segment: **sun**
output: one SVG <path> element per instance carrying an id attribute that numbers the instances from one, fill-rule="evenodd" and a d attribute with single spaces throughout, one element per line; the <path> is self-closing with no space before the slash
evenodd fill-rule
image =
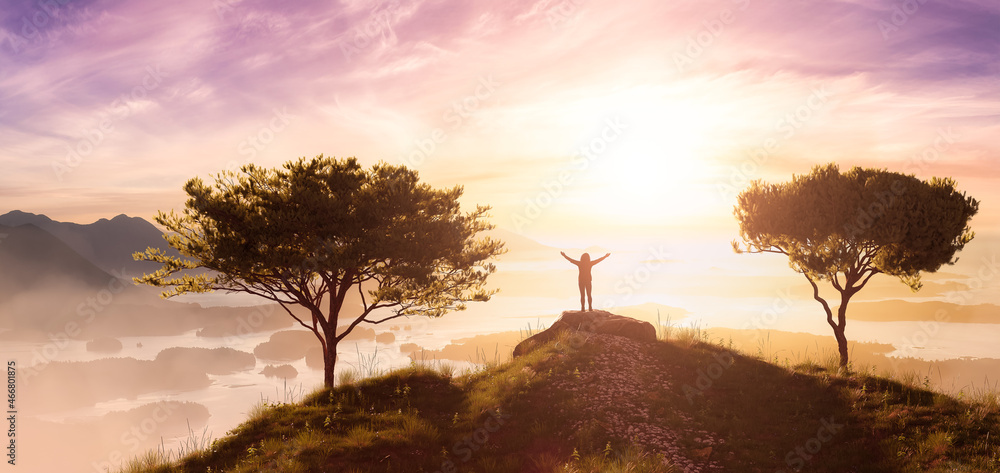
<path id="1" fill-rule="evenodd" d="M 624 128 L 620 137 L 607 145 L 607 149 L 594 159 L 593 166 L 589 173 L 590 188 L 595 190 L 588 206 L 596 212 L 625 219 L 641 219 L 652 215 L 680 217 L 703 214 L 712 203 L 710 194 L 711 162 L 706 146 L 711 138 L 711 127 L 697 111 L 690 108 L 648 104 L 624 110 L 621 118 Z"/>

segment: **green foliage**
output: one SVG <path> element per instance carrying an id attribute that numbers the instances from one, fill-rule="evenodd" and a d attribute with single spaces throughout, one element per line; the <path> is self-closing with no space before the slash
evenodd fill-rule
<path id="1" fill-rule="evenodd" d="M 481 289 L 494 266 L 483 262 L 501 252 L 502 243 L 489 239 L 475 240 L 476 233 L 493 227 L 483 221 L 489 208 L 480 206 L 471 214 L 460 214 L 458 201 L 463 189 L 437 190 L 418 182 L 417 173 L 404 167 L 379 164 L 365 171 L 355 159 L 340 160 L 321 156 L 289 162 L 279 169 L 264 169 L 252 164 L 242 167 L 240 172 L 220 172 L 213 187 L 196 178 L 189 180 L 184 188 L 189 197 L 183 215 L 159 213 L 155 220 L 173 233 L 165 236 L 169 244 L 191 260 L 171 257 L 151 248 L 135 255 L 136 259 L 163 263 L 163 269 L 136 279 L 139 283 L 172 288 L 164 296 L 221 289 L 256 293 L 275 300 L 300 303 L 304 297 L 322 295 L 325 290 L 340 289 L 339 283 L 378 282 L 368 306 L 395 304 L 408 314 L 440 315 L 450 309 L 460 308 L 464 300 L 488 300 L 490 293 Z M 211 269 L 216 273 L 173 277 L 178 271 L 199 268 Z"/>
<path id="2" fill-rule="evenodd" d="M 319 157 L 308 160 L 303 158 L 273 170 L 247 164 L 238 172 L 225 171 L 216 176 L 212 186 L 195 177 L 183 187 L 189 197 L 182 214 L 160 212 L 155 220 L 167 229 L 166 241 L 184 257 L 177 258 L 153 248 L 134 255 L 135 259 L 163 264 L 157 272 L 134 279 L 138 283 L 164 288 L 163 296 L 223 290 L 253 294 L 281 304 L 292 317 L 315 333 L 328 353 L 360 322 L 376 323 L 407 315 L 441 316 L 451 310 L 463 310 L 467 301 L 487 301 L 495 291 L 485 290 L 486 278 L 496 270 L 490 259 L 504 252 L 502 242 L 476 235 L 494 227 L 486 221 L 489 207 L 479 206 L 469 214 L 460 212 L 461 187 L 439 190 L 419 182 L 416 171 L 382 163 L 365 170 L 356 160 Z M 346 295 L 354 288 L 363 296 L 361 312 L 348 314 L 352 322 L 341 334 L 336 333 Z M 311 316 L 301 318 L 289 309 L 293 306 L 303 306 Z M 380 308 L 392 313 L 376 320 L 367 317 Z M 327 385 L 333 385 L 333 370 L 328 366 Z M 327 356 L 329 366 L 335 357 Z"/>
<path id="3" fill-rule="evenodd" d="M 742 242 L 733 241 L 734 251 L 756 253 L 767 252 L 787 255 L 791 268 L 805 276 L 812 286 L 814 297 L 823 307 L 840 347 L 840 367 L 848 367 L 847 341 L 844 333 L 847 303 L 875 274 L 885 274 L 897 277 L 915 291 L 921 288 L 920 276 L 923 271 L 935 272 L 943 265 L 955 263 L 955 255 L 975 236 L 967 223 L 978 212 L 978 201 L 956 190 L 956 183 L 949 178 L 922 181 L 913 176 L 882 170 L 855 167 L 843 174 L 835 164 L 815 167 L 810 174 L 794 176 L 791 182 L 770 185 L 757 180 L 739 195 L 734 212 L 739 223 Z M 820 294 L 817 281 L 828 281 L 842 296 L 836 320 L 829 304 Z"/>
<path id="4" fill-rule="evenodd" d="M 739 195 L 735 213 L 744 245 L 734 242 L 737 251 L 786 253 L 793 269 L 817 280 L 839 281 L 838 274 L 853 275 L 856 280 L 879 273 L 896 276 L 915 290 L 920 288 L 920 271 L 936 272 L 942 265 L 954 263 L 954 254 L 974 237 L 967 223 L 978 210 L 978 202 L 955 189 L 956 183 L 950 178 L 922 181 L 913 176 L 883 170 L 856 168 L 841 174 L 837 165 L 816 166 L 810 174 L 794 176 L 790 183 L 768 184 L 756 181 Z"/>

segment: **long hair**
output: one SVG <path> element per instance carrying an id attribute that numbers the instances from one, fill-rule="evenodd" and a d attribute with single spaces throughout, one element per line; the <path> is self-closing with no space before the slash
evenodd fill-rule
<path id="1" fill-rule="evenodd" d="M 591 260 L 590 254 L 585 252 L 585 253 L 582 254 L 580 260 L 582 262 L 590 262 Z"/>

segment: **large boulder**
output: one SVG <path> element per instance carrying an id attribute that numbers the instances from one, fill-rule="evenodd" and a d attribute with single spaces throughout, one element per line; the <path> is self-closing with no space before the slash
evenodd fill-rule
<path id="1" fill-rule="evenodd" d="M 580 331 L 621 336 L 644 342 L 653 342 L 657 341 L 655 328 L 650 323 L 600 310 L 594 311 L 566 311 L 547 329 L 524 340 L 517 345 L 512 353 L 514 357 L 525 354 L 533 348 L 553 340 L 563 331 Z"/>

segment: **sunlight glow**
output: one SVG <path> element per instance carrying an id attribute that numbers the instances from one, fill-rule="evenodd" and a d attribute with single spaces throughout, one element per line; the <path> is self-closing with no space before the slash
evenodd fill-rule
<path id="1" fill-rule="evenodd" d="M 608 145 L 608 149 L 596 159 L 589 176 L 598 192 L 591 193 L 588 206 L 597 212 L 620 219 L 633 220 L 654 217 L 696 215 L 705 211 L 709 196 L 703 195 L 710 168 L 709 158 L 703 151 L 707 142 L 712 139 L 713 125 L 706 113 L 690 102 L 671 102 L 667 99 L 651 100 L 647 98 L 641 103 L 631 103 L 621 110 L 621 122 L 625 128 L 618 139 Z"/>

